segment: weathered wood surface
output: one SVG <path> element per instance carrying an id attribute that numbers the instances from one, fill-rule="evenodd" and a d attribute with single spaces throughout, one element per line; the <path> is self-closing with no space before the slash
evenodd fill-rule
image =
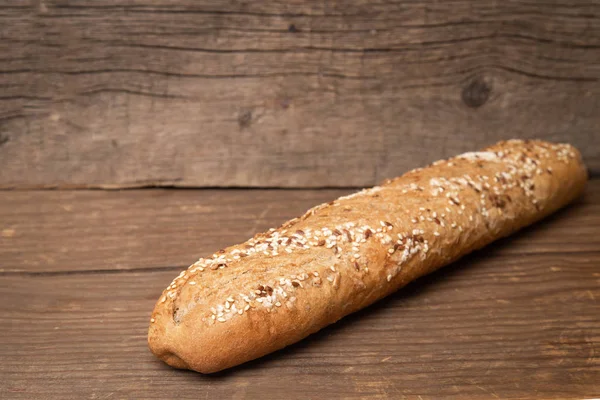
<path id="1" fill-rule="evenodd" d="M 184 190 L 148 189 L 144 190 L 112 191 L 0 191 L 0 272 L 10 273 L 25 272 L 31 274 L 77 271 L 165 268 L 182 268 L 226 246 L 245 241 L 256 233 L 279 225 L 288 219 L 298 216 L 314 205 L 329 201 L 351 192 L 347 190 Z M 594 180 L 589 183 L 585 196 L 575 204 L 510 239 L 511 245 L 504 251 L 511 254 L 548 253 L 565 253 L 600 250 L 600 237 L 597 233 L 600 225 L 600 180 Z M 560 235 L 538 234 L 539 231 L 560 231 Z"/>
<path id="2" fill-rule="evenodd" d="M 20 272 L 37 273 L 78 270 L 158 268 L 188 266 L 202 256 L 210 254 L 226 246 L 247 240 L 256 233 L 281 224 L 288 219 L 302 214 L 310 207 L 333 199 L 349 192 L 338 190 L 317 191 L 307 190 L 181 190 L 149 189 L 144 190 L 109 191 L 0 191 L 0 231 L 0 252 L 3 256 L 0 272 Z"/>
<path id="3" fill-rule="evenodd" d="M 581 148 L 593 173 L 600 171 L 600 1 L 549 1 L 542 2 L 479 0 L 441 1 L 234 1 L 144 0 L 121 2 L 106 1 L 8 1 L 0 4 L 0 187 L 81 186 L 116 187 L 154 185 L 199 186 L 283 186 L 288 187 L 367 186 L 433 160 L 511 137 L 536 137 L 571 142 Z"/>
<path id="4" fill-rule="evenodd" d="M 173 370 L 152 356 L 145 343 L 150 313 L 157 296 L 173 277 L 173 271 L 135 272 L 49 276 L 12 276 L 0 278 L 0 359 L 0 396 L 4 399 L 102 399 L 106 398 L 197 399 L 388 398 L 478 398 L 577 399 L 598 397 L 600 376 L 600 342 L 598 253 L 540 254 L 525 256 L 503 255 L 503 248 L 495 248 L 450 267 L 288 349 L 215 376 L 208 376 Z"/>
<path id="5" fill-rule="evenodd" d="M 171 369 L 154 358 L 146 348 L 146 332 L 153 303 L 178 271 L 177 265 L 186 264 L 197 256 L 195 249 L 212 250 L 249 235 L 250 231 L 281 222 L 315 201 L 335 197 L 340 191 L 142 190 L 138 191 L 0 192 L 0 264 L 0 395 L 1 399 L 110 399 L 115 398 L 242 399 L 344 398 L 487 399 L 491 398 L 566 399 L 600 397 L 600 306 L 600 253 L 599 248 L 600 180 L 592 180 L 583 200 L 533 227 L 478 252 L 410 285 L 396 294 L 290 348 L 212 377 Z M 44 254 L 52 259 L 45 265 L 30 262 Z M 96 242 L 95 250 L 85 241 Z M 257 218 L 264 209 L 272 210 Z M 258 218 L 255 227 L 249 220 Z"/>

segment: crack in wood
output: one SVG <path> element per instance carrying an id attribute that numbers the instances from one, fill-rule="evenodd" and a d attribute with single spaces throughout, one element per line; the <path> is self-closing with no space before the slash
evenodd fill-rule
<path id="1" fill-rule="evenodd" d="M 179 266 L 168 266 L 146 267 L 123 269 L 99 269 L 77 270 L 38 271 L 24 271 L 18 270 L 14 271 L 10 270 L 0 270 L 0 276 L 19 276 L 42 277 L 64 276 L 77 275 L 111 274 L 119 274 L 142 273 L 154 272 L 175 271 L 186 269 L 189 265 L 183 265 Z"/>

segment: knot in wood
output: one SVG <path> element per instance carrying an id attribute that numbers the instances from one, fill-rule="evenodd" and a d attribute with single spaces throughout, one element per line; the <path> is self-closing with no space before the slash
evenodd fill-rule
<path id="1" fill-rule="evenodd" d="M 249 127 L 251 125 L 252 117 L 252 111 L 248 110 L 241 112 L 238 117 L 238 122 L 239 126 L 241 129 Z"/>
<path id="2" fill-rule="evenodd" d="M 473 108 L 477 108 L 483 105 L 488 99 L 491 92 L 490 86 L 481 78 L 476 78 L 465 87 L 462 92 L 462 99 L 465 104 L 469 107 Z"/>

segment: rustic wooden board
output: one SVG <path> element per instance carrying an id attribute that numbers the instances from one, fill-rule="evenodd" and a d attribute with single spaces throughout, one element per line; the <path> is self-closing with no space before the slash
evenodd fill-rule
<path id="1" fill-rule="evenodd" d="M 223 247 L 247 240 L 256 233 L 279 225 L 286 220 L 299 215 L 312 206 L 329 201 L 350 191 L 343 190 L 175 190 L 154 189 L 150 190 L 106 191 L 0 191 L 0 272 L 54 273 L 66 271 L 164 268 L 179 269 L 189 265 L 200 257 L 209 255 Z M 580 201 L 548 219 L 508 239 L 511 245 L 502 250 L 507 254 L 546 253 L 561 253 L 581 251 L 594 251 L 600 249 L 600 235 L 596 235 L 600 224 L 600 180 L 591 180 L 585 195 Z"/>
<path id="2" fill-rule="evenodd" d="M 150 312 L 157 297 L 173 276 L 172 271 L 65 274 L 56 276 L 11 275 L 0 278 L 0 398 L 7 399 L 102 399 L 107 398 L 188 399 L 285 399 L 364 398 L 479 399 L 502 398 L 577 399 L 598 397 L 600 376 L 600 322 L 598 318 L 600 291 L 598 270 L 599 252 L 552 254 L 504 255 L 503 249 L 495 247 L 457 263 L 412 285 L 404 290 L 294 346 L 259 360 L 214 376 L 173 370 L 153 357 L 147 348 L 146 335 Z"/>
<path id="3" fill-rule="evenodd" d="M 599 252 L 600 180 L 592 180 L 582 201 L 532 228 L 490 246 L 410 285 L 396 294 L 288 349 L 211 377 L 172 369 L 155 359 L 146 348 L 146 332 L 153 303 L 178 270 L 159 263 L 196 257 L 187 248 L 201 231 L 210 244 L 197 244 L 198 248 L 216 246 L 250 233 L 250 221 L 234 225 L 235 218 L 252 220 L 265 209 L 272 209 L 254 223 L 257 228 L 282 221 L 310 203 L 338 195 L 339 191 L 214 190 L 59 191 L 0 191 L 0 222 L 18 221 L 19 225 L 2 225 L 0 233 L 0 361 L 0 399 L 222 398 L 309 398 L 478 399 L 501 398 L 578 399 L 600 397 L 600 325 L 598 301 L 600 294 Z M 52 259 L 45 265 L 30 262 L 45 254 Z M 208 221 L 212 228 L 197 228 Z M 83 239 L 96 243 L 96 251 Z M 184 250 L 172 250 L 185 243 Z"/>
<path id="4" fill-rule="evenodd" d="M 281 224 L 288 219 L 299 215 L 312 206 L 335 198 L 349 192 L 338 190 L 317 191 L 307 190 L 176 190 L 151 189 L 145 190 L 108 191 L 0 191 L 0 252 L 3 256 L 0 266 L 0 271 L 7 272 L 25 271 L 31 273 L 82 270 L 178 267 L 188 266 L 202 256 L 210 254 L 226 246 L 247 240 L 256 233 Z"/>
<path id="5" fill-rule="evenodd" d="M 30 2 L 10 0 L 0 4 L 0 187 L 78 186 L 125 187 L 152 185 L 199 186 L 283 186 L 288 187 L 367 186 L 428 162 L 510 137 L 535 137 L 571 142 L 580 147 L 593 173 L 600 173 L 600 2 L 587 0 L 534 2 L 483 0 L 432 1 L 240 1 L 142 0 L 122 2 L 45 0 Z"/>

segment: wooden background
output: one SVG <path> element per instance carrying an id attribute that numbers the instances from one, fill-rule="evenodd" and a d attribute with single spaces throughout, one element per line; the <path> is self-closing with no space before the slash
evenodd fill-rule
<path id="1" fill-rule="evenodd" d="M 151 310 L 160 293 L 180 271 L 200 256 L 280 223 L 313 205 L 346 194 L 348 190 L 176 190 L 154 189 L 115 191 L 83 190 L 16 190 L 0 193 L 0 399 L 161 399 L 395 399 L 433 400 L 444 399 L 569 399 L 576 400 L 600 398 L 600 231 L 600 179 L 590 181 L 585 196 L 570 207 L 537 224 L 415 282 L 404 289 L 294 345 L 260 359 L 217 374 L 207 375 L 172 369 L 151 355 L 146 340 Z"/>
<path id="2" fill-rule="evenodd" d="M 319 0 L 0 0 L 0 399 L 327 399 L 565 399 L 600 398 L 600 4 L 600 0 Z M 173 369 L 156 359 L 147 348 L 146 335 L 153 303 L 178 272 L 199 258 L 302 213 L 308 208 L 434 160 L 513 137 L 569 141 L 581 150 L 592 175 L 584 198 L 546 220 L 413 283 L 397 293 L 284 350 L 224 372 L 207 376 Z M 75 190 L 71 188 L 140 188 L 129 190 Z M 200 188 L 195 190 L 165 189 L 172 186 Z"/>
<path id="3" fill-rule="evenodd" d="M 335 1 L 283 0 L 267 1 L 113 0 L 5 0 L 0 3 L 0 187 L 121 187 L 154 186 L 331 187 L 367 186 L 433 160 L 513 137 L 536 137 L 570 142 L 580 147 L 593 174 L 600 173 L 600 1 L 562 0 Z"/>

